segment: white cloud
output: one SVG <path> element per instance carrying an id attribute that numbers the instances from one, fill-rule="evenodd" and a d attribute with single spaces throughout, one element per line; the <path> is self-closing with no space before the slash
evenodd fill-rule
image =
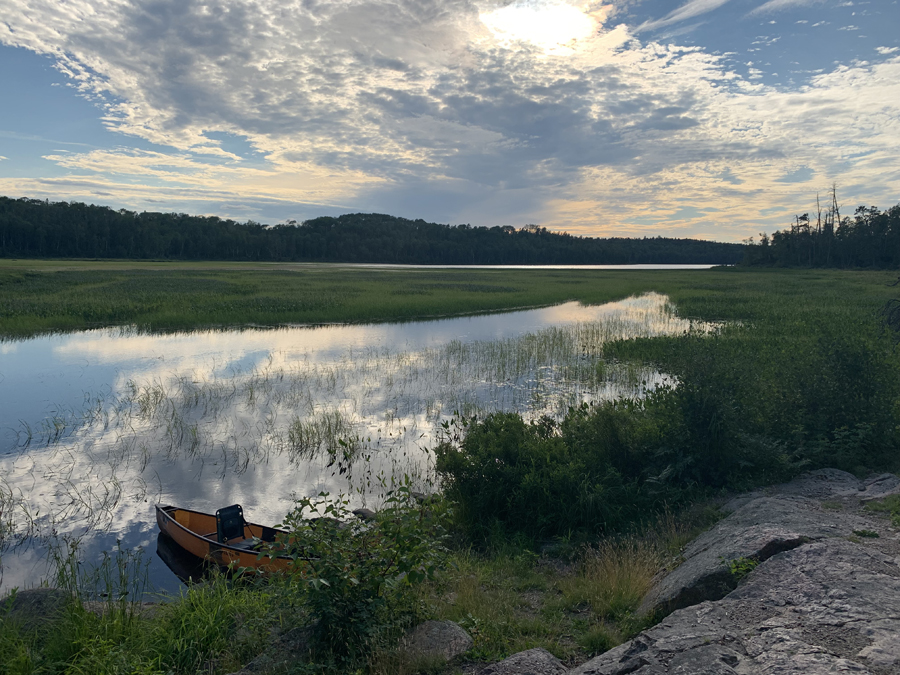
<path id="1" fill-rule="evenodd" d="M 0 155 L 0 161 L 8 160 L 8 158 L 4 156 Z"/>
<path id="2" fill-rule="evenodd" d="M 801 188 L 780 183 L 786 161 L 814 168 L 818 177 L 867 187 L 867 202 L 876 203 L 900 180 L 893 163 L 900 148 L 900 73 L 896 56 L 875 65 L 859 63 L 817 76 L 792 93 L 764 85 L 758 71 L 745 79 L 730 70 L 730 56 L 709 54 L 698 48 L 639 41 L 626 25 L 610 26 L 608 6 L 553 0 L 520 0 L 513 6 L 551 10 L 566 20 L 544 34 L 534 22 L 487 25 L 482 19 L 510 6 L 496 0 L 288 0 L 284 2 L 200 0 L 0 0 L 0 41 L 53 56 L 83 92 L 100 100 L 107 126 L 122 134 L 123 148 L 44 154 L 67 174 L 50 178 L 2 178 L 0 193 L 54 198 L 75 197 L 152 208 L 154 203 L 239 217 L 234 204 L 246 204 L 246 218 L 267 204 L 280 214 L 312 216 L 329 209 L 378 210 L 447 222 L 482 224 L 538 222 L 576 233 L 596 232 L 598 227 L 663 228 L 671 196 L 721 205 L 723 237 L 742 239 L 777 195 L 796 195 Z M 726 0 L 692 0 L 654 24 L 659 27 L 711 12 Z M 246 161 L 209 137 L 212 131 L 242 137 L 264 160 Z M 127 148 L 129 136 L 151 141 L 168 150 L 152 152 Z M 779 38 L 760 37 L 760 45 Z"/>
<path id="3" fill-rule="evenodd" d="M 900 48 L 896 47 L 877 47 L 876 50 L 879 54 L 883 55 L 887 55 L 895 53 L 900 51 Z"/>
<path id="4" fill-rule="evenodd" d="M 749 12 L 749 16 L 752 16 L 779 11 L 795 7 L 809 6 L 820 2 L 823 0 L 769 0 Z"/>
<path id="5" fill-rule="evenodd" d="M 717 9 L 728 2 L 728 0 L 689 0 L 688 2 L 671 12 L 661 19 L 643 23 L 636 30 L 638 33 L 643 31 L 652 30 L 689 19 L 709 12 Z"/>

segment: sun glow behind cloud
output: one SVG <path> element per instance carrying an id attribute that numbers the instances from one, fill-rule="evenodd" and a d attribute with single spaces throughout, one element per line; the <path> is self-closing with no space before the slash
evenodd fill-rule
<path id="1" fill-rule="evenodd" d="M 535 45 L 549 54 L 569 53 L 575 43 L 589 37 L 596 32 L 598 25 L 596 19 L 577 7 L 563 2 L 551 0 L 520 0 L 507 6 L 488 12 L 480 14 L 480 19 L 491 31 L 497 39 L 508 44 L 515 42 L 525 42 Z"/>

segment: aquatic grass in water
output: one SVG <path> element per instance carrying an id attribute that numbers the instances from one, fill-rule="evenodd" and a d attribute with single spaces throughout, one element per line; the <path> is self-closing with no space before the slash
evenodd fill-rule
<path id="1" fill-rule="evenodd" d="M 115 532 L 147 519 L 150 502 L 186 503 L 206 512 L 239 500 L 257 522 L 277 522 L 290 507 L 292 495 L 356 492 L 359 504 L 378 499 L 376 476 L 413 475 L 420 489 L 433 491 L 433 461 L 427 449 L 434 446 L 442 423 L 457 413 L 482 416 L 495 410 L 516 410 L 530 418 L 562 416 L 570 406 L 625 396 L 638 398 L 667 379 L 650 368 L 597 360 L 599 347 L 610 340 L 711 329 L 708 324 L 694 325 L 674 315 L 664 296 L 650 294 L 598 309 L 596 320 L 572 322 L 502 339 L 450 339 L 443 343 L 358 345 L 336 349 L 326 342 L 318 351 L 272 351 L 242 362 L 214 356 L 167 371 L 164 364 L 140 378 L 119 374 L 120 380 L 106 396 L 88 392 L 84 410 L 58 411 L 51 422 L 20 429 L 18 449 L 0 457 L 9 519 L 7 540 L 58 531 L 78 536 L 99 528 Z"/>

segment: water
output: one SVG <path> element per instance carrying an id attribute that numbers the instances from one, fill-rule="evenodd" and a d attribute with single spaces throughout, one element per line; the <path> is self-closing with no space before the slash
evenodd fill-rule
<path id="1" fill-rule="evenodd" d="M 615 363 L 598 370 L 598 346 L 611 339 L 676 334 L 693 327 L 675 315 L 664 296 L 650 294 L 596 307 L 570 303 L 548 308 L 420 322 L 197 332 L 152 336 L 127 329 L 106 329 L 0 343 L 0 521 L 6 532 L 0 589 L 36 584 L 47 569 L 42 544 L 49 538 L 79 539 L 83 557 L 91 561 L 116 545 L 145 548 L 151 557 L 150 576 L 156 588 L 174 590 L 179 582 L 157 555 L 153 504 L 163 502 L 210 512 L 232 503 L 241 503 L 250 521 L 274 525 L 289 511 L 293 498 L 322 492 L 352 492 L 355 504 L 378 507 L 378 478 L 409 474 L 424 491 L 434 490 L 430 449 L 438 440 L 442 422 L 459 412 L 467 415 L 513 409 L 527 416 L 561 416 L 570 405 L 624 396 L 641 396 L 667 379 L 662 373 Z M 335 459 L 350 467 L 347 473 L 336 472 Z"/>

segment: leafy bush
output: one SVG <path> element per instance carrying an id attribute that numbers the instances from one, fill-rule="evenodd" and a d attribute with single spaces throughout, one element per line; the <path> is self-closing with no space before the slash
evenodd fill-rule
<path id="1" fill-rule="evenodd" d="M 641 466 L 638 460 L 646 436 L 655 437 L 654 425 L 637 422 L 631 417 L 632 403 L 607 404 L 592 412 L 588 407 L 573 409 L 561 425 L 547 418 L 529 424 L 515 413 L 494 413 L 482 420 L 458 420 L 457 425 L 464 430 L 459 440 L 447 439 L 436 448 L 436 470 L 440 474 L 445 495 L 457 505 L 457 522 L 476 537 L 485 537 L 499 526 L 504 532 L 519 532 L 531 537 L 562 535 L 578 530 L 602 530 L 615 527 L 638 516 L 649 503 L 649 495 L 625 469 Z"/>
<path id="2" fill-rule="evenodd" d="M 449 512 L 441 501 L 431 501 L 420 505 L 414 497 L 408 482 L 386 493 L 383 507 L 373 522 L 363 522 L 353 517 L 346 497 L 331 498 L 327 493 L 299 500 L 282 525 L 291 534 L 267 548 L 272 554 L 292 556 L 293 560 L 290 570 L 291 588 L 300 595 L 317 623 L 313 627 L 314 648 L 319 656 L 333 659 L 339 664 L 359 663 L 371 649 L 380 635 L 403 623 L 413 612 L 408 591 L 425 580 L 432 578 L 444 559 L 444 522 Z"/>

